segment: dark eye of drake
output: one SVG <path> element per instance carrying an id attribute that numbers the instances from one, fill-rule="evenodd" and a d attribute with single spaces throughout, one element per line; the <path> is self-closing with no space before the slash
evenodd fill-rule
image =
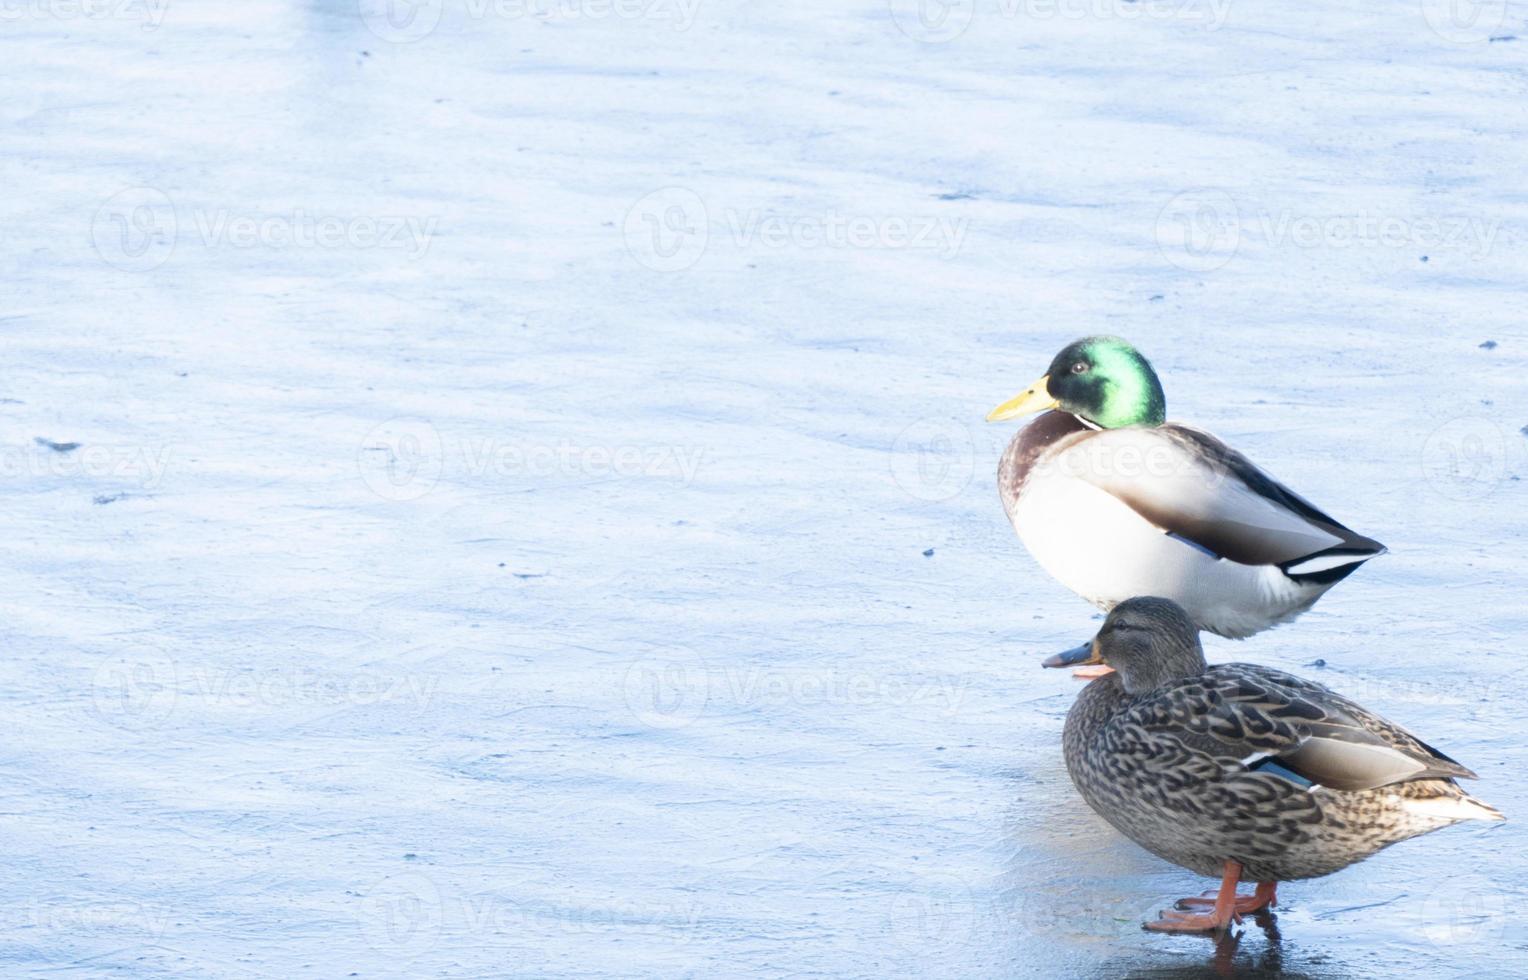
<path id="1" fill-rule="evenodd" d="M 1075 374 L 1080 374 L 1086 372 L 1088 369 L 1088 364 L 1085 362 L 1076 362 L 1071 367 L 1071 372 Z"/>

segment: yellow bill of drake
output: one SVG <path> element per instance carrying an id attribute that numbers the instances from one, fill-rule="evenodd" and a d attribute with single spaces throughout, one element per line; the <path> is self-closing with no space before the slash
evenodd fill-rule
<path id="1" fill-rule="evenodd" d="M 1020 394 L 998 406 L 988 413 L 986 420 L 990 422 L 1000 421 L 1057 408 L 1059 402 L 1048 393 L 1049 374 L 1040 378 Z"/>

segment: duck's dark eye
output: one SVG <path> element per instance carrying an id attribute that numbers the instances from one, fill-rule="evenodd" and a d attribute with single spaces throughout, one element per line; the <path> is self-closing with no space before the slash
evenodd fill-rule
<path id="1" fill-rule="evenodd" d="M 1088 369 L 1088 364 L 1085 362 L 1077 362 L 1072 365 L 1070 370 L 1074 374 L 1080 374 L 1086 372 Z"/>

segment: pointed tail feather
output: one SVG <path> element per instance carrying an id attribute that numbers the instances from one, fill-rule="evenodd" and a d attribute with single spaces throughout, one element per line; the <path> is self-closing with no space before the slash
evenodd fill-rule
<path id="1" fill-rule="evenodd" d="M 1476 798 L 1462 792 L 1457 796 L 1440 796 L 1417 799 L 1407 799 L 1402 802 L 1405 809 L 1415 814 L 1444 821 L 1455 822 L 1470 820 L 1502 821 L 1506 819 L 1502 813 L 1490 805 Z"/>

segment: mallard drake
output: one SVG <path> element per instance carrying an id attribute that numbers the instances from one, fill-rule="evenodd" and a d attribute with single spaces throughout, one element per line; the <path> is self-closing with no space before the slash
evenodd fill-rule
<path id="1" fill-rule="evenodd" d="M 1402 729 L 1321 685 L 1271 668 L 1237 663 L 1206 666 L 1196 626 L 1182 607 L 1168 598 L 1132 598 L 1115 606 L 1092 642 L 1045 660 L 1044 667 L 1104 664 L 1114 670 L 1085 686 L 1067 716 L 1062 744 L 1069 774 L 1086 802 L 1119 831 L 1159 857 L 1222 882 L 1215 898 L 1184 899 L 1178 908 L 1208 907 L 1208 911 L 1166 911 L 1146 928 L 1167 932 L 1225 929 L 1237 916 L 1274 904 L 1277 882 L 1326 876 L 1400 841 L 1467 820 L 1504 820 L 1499 811 L 1461 791 L 1455 780 L 1475 777 L 1471 771 Z M 1238 881 L 1258 883 L 1253 896 L 1237 896 Z"/>
<path id="2" fill-rule="evenodd" d="M 1242 638 L 1300 615 L 1337 582 L 1386 549 L 1379 542 L 1350 530 L 1263 472 L 1242 455 L 1205 431 L 1165 420 L 1165 395 L 1149 361 L 1127 342 L 1110 336 L 1078 339 L 1057 354 L 1045 376 L 986 416 L 990 422 L 1046 411 L 1013 437 L 998 467 L 1000 496 L 1013 527 L 1038 563 L 1064 585 L 1106 611 L 1130 596 L 1159 593 L 1182 603 L 1200 627 L 1226 637 Z"/>

